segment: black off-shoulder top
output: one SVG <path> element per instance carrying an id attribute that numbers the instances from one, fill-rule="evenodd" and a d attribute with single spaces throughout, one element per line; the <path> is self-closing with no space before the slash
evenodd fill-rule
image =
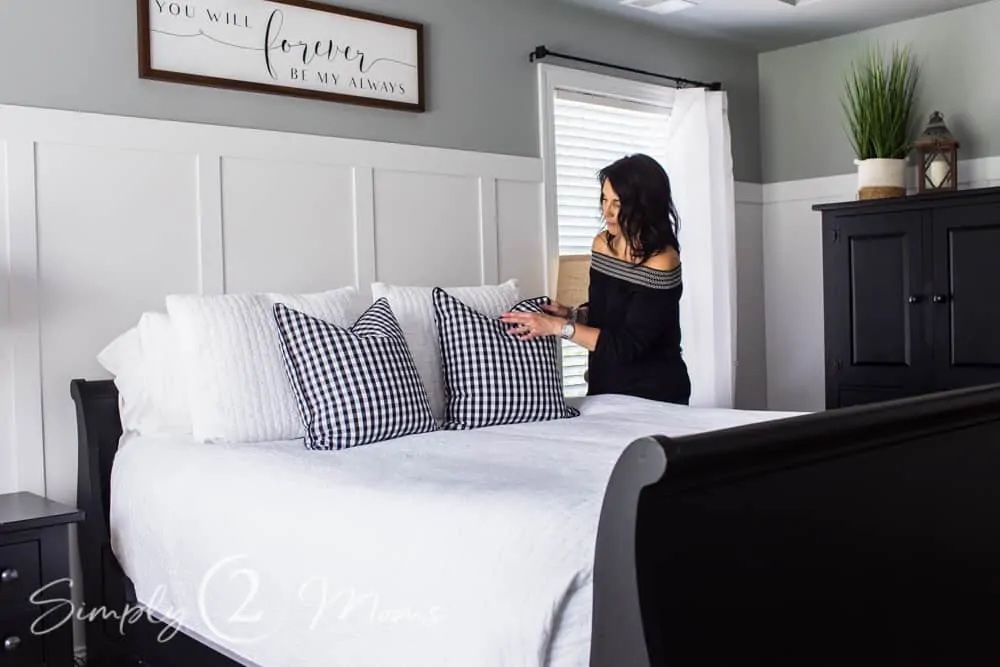
<path id="1" fill-rule="evenodd" d="M 691 390 L 687 367 L 682 357 L 680 315 L 679 305 L 682 293 L 681 265 L 668 271 L 642 266 L 592 250 L 588 308 L 586 324 L 598 328 L 600 333 L 596 349 L 589 354 L 588 395 L 607 394 L 622 394 L 680 404 L 688 404 Z"/>

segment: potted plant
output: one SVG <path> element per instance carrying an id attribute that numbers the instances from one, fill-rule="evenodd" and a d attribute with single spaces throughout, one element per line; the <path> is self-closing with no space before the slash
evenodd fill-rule
<path id="1" fill-rule="evenodd" d="M 901 196 L 906 193 L 906 172 L 907 158 L 912 146 L 916 86 L 919 73 L 908 49 L 894 46 L 890 58 L 885 62 L 877 47 L 871 49 L 860 61 L 853 63 L 845 84 L 845 94 L 841 101 L 847 120 L 847 131 L 855 152 L 858 175 L 859 199 Z"/>

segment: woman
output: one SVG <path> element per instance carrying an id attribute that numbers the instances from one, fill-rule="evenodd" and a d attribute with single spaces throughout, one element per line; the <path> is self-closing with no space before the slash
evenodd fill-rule
<path id="1" fill-rule="evenodd" d="M 669 179 L 662 167 L 649 156 L 638 154 L 620 159 L 600 172 L 602 214 L 605 225 L 593 241 L 588 304 L 573 308 L 555 302 L 546 307 L 547 314 L 505 313 L 502 320 L 516 325 L 510 332 L 525 339 L 557 334 L 589 350 L 588 394 L 622 394 L 678 404 L 688 404 L 691 390 L 687 367 L 682 357 L 679 306 L 682 290 L 676 211 L 672 200 Z"/>

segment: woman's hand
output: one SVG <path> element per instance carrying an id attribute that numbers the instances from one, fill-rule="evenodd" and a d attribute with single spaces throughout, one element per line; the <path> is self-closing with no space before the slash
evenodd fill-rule
<path id="1" fill-rule="evenodd" d="M 565 320 L 569 319 L 572 313 L 572 309 L 557 302 L 553 301 L 549 304 L 544 304 L 540 307 L 548 313 Z"/>
<path id="2" fill-rule="evenodd" d="M 507 312 L 500 317 L 504 323 L 515 325 L 508 333 L 518 337 L 522 340 L 530 340 L 541 337 L 560 335 L 562 326 L 567 322 L 567 318 L 560 318 L 553 315 L 537 313 Z"/>

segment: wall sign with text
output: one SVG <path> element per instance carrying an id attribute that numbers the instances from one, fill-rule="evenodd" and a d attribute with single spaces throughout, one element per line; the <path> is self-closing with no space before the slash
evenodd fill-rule
<path id="1" fill-rule="evenodd" d="M 414 111 L 424 111 L 423 32 L 421 24 L 341 8 L 305 0 L 138 0 L 140 77 L 175 82 L 297 96 Z"/>

